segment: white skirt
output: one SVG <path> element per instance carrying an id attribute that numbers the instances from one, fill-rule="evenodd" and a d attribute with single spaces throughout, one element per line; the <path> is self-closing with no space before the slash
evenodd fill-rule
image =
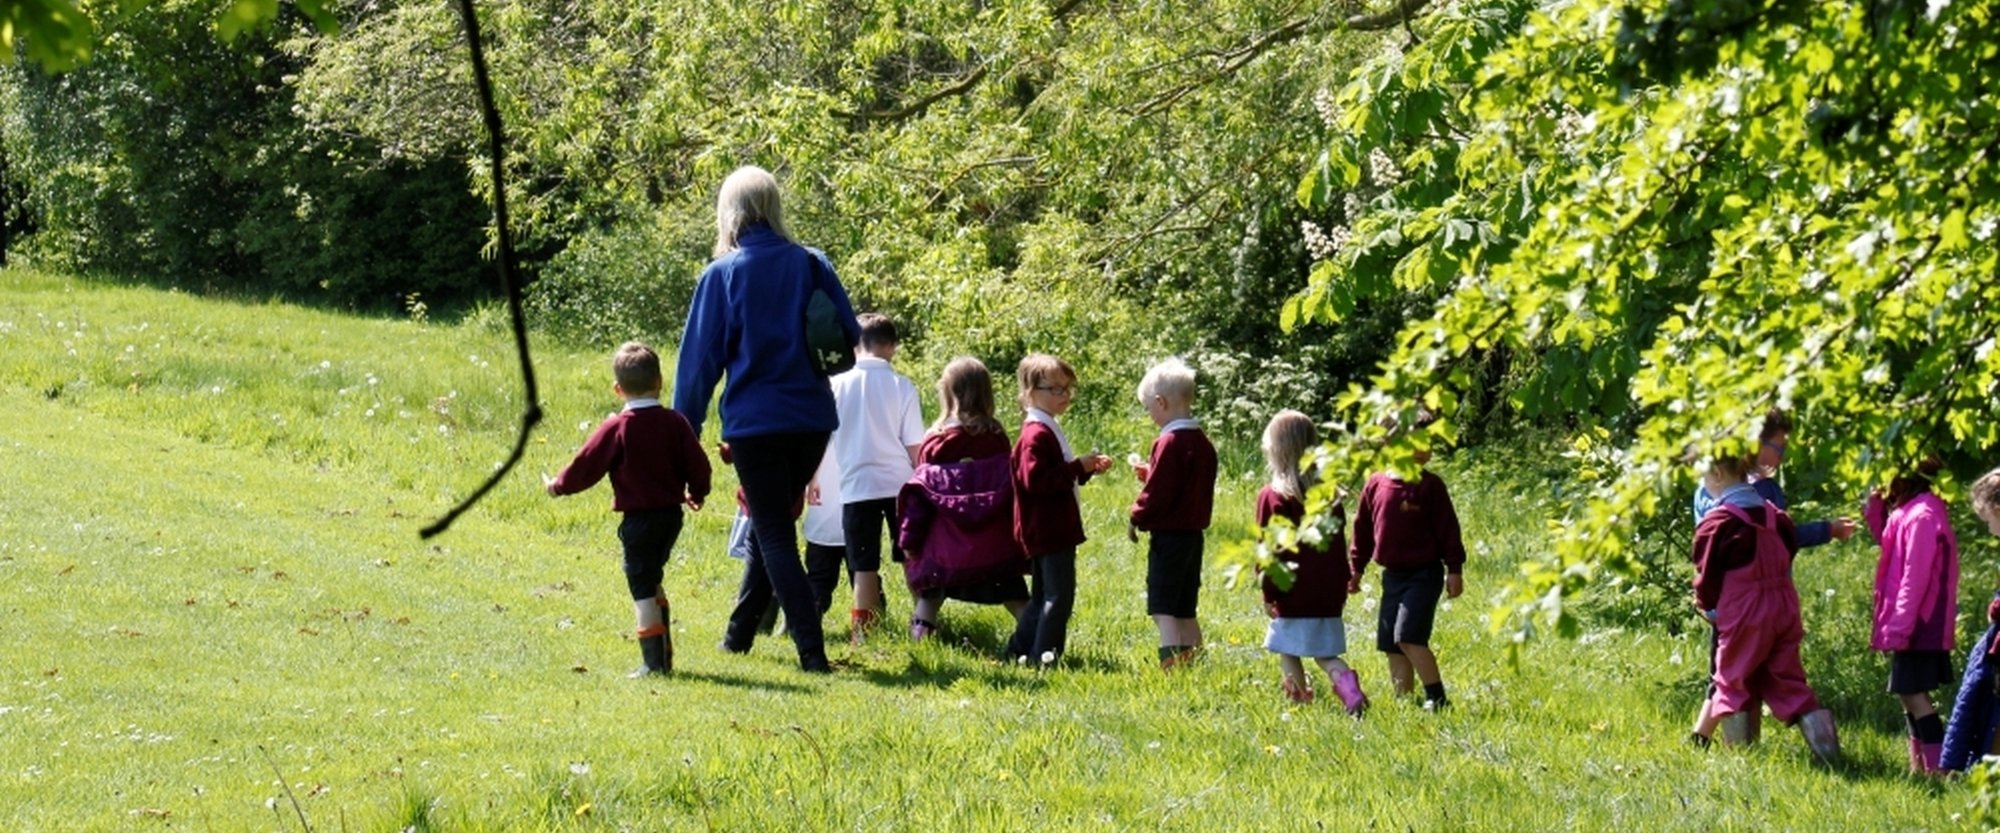
<path id="1" fill-rule="evenodd" d="M 1274 618 L 1269 621 L 1263 647 L 1274 653 L 1311 658 L 1328 658 L 1342 656 L 1346 650 L 1346 639 L 1343 620 L 1336 617 L 1318 618 Z"/>

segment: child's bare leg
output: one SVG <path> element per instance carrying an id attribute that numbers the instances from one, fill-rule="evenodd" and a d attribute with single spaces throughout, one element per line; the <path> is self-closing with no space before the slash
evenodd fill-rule
<path id="1" fill-rule="evenodd" d="M 1171 647 L 1179 645 L 1179 635 L 1178 620 L 1173 616 L 1157 614 L 1151 617 L 1155 624 L 1161 647 Z"/>
<path id="2" fill-rule="evenodd" d="M 1699 706 L 1695 723 L 1692 734 L 1704 739 L 1712 739 L 1723 716 L 1715 713 L 1710 699 L 1704 699 Z"/>
<path id="3" fill-rule="evenodd" d="M 1386 654 L 1388 665 L 1388 669 L 1394 691 L 1398 695 L 1407 695 L 1413 692 L 1414 688 L 1413 666 L 1408 656 L 1401 654 Z"/>
<path id="4" fill-rule="evenodd" d="M 1176 619 L 1176 625 L 1178 636 L 1175 644 L 1191 649 L 1200 647 L 1203 643 L 1203 633 L 1197 619 L 1193 617 Z"/>
<path id="5" fill-rule="evenodd" d="M 1693 722 L 1691 733 L 1705 738 L 1712 737 L 1714 725 L 1710 718 L 1709 700 L 1705 698 L 1698 703 Z"/>
<path id="6" fill-rule="evenodd" d="M 1316 662 L 1330 678 L 1337 677 L 1340 673 L 1351 670 L 1341 657 L 1328 657 L 1326 658 L 1315 658 Z"/>
<path id="7" fill-rule="evenodd" d="M 1936 705 L 1928 693 L 1897 694 L 1906 713 L 1912 717 L 1920 719 L 1931 715 L 1936 714 Z"/>
<path id="8" fill-rule="evenodd" d="M 1399 647 L 1410 666 L 1414 671 L 1418 681 L 1426 685 L 1432 685 L 1440 682 L 1440 674 L 1434 652 L 1429 647 L 1400 642 Z"/>
<path id="9" fill-rule="evenodd" d="M 1303 663 L 1299 657 L 1287 654 L 1280 654 L 1279 659 L 1283 677 L 1281 685 L 1286 697 L 1294 702 L 1305 703 L 1313 699 L 1312 689 L 1306 679 Z"/>
<path id="10" fill-rule="evenodd" d="M 884 599 L 879 571 L 857 571 L 852 574 L 851 581 L 854 592 L 854 608 L 880 612 L 883 607 Z"/>

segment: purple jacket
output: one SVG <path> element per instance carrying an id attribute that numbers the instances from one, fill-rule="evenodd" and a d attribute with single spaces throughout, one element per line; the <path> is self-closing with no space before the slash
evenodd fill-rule
<path id="1" fill-rule="evenodd" d="M 1889 512 L 1879 494 L 1871 497 L 1864 511 L 1865 522 L 1882 549 L 1874 584 L 1872 649 L 1878 651 L 1950 651 L 1955 645 L 1958 579 L 1958 548 L 1944 502 L 1933 493 L 1923 492 Z"/>
<path id="2" fill-rule="evenodd" d="M 1010 461 L 1003 455 L 963 462 L 919 465 L 896 499 L 899 522 L 897 541 L 906 554 L 904 565 L 907 583 L 913 591 L 981 584 L 1026 573 L 1027 561 L 1013 534 L 1013 494 Z"/>

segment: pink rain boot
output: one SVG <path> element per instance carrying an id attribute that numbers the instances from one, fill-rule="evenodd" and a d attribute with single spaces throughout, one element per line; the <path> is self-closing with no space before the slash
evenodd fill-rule
<path id="1" fill-rule="evenodd" d="M 1351 669 L 1346 669 L 1333 676 L 1333 682 L 1335 691 L 1349 715 L 1360 717 L 1368 707 L 1368 700 L 1361 688 L 1357 673 Z"/>
<path id="2" fill-rule="evenodd" d="M 1913 771 L 1922 775 L 1940 775 L 1946 772 L 1941 765 L 1942 749 L 1942 743 L 1927 743 L 1919 741 L 1913 741 L 1915 748 L 1915 756 L 1913 760 Z"/>

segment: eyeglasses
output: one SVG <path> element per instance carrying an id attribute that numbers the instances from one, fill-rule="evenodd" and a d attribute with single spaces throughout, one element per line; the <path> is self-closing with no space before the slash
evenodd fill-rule
<path id="1" fill-rule="evenodd" d="M 1056 397 L 1063 398 L 1073 396 L 1077 391 L 1076 385 L 1066 385 L 1064 386 L 1036 386 L 1032 389 L 1039 391 L 1044 392 Z"/>

